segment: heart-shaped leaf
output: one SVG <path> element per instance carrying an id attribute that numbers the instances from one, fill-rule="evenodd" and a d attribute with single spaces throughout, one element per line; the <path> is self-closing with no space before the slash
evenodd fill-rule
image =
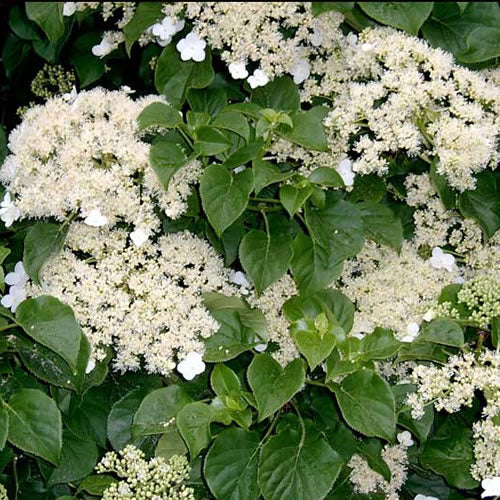
<path id="1" fill-rule="evenodd" d="M 296 359 L 290 363 L 283 369 L 277 361 L 272 358 L 269 354 L 258 354 L 252 361 L 248 369 L 247 375 L 249 384 L 256 398 L 259 417 L 260 422 L 275 412 L 291 399 L 303 386 L 305 379 L 305 365 L 303 359 Z"/>

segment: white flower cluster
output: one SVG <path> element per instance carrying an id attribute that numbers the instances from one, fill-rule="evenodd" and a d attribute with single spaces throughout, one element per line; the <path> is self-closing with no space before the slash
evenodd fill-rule
<path id="1" fill-rule="evenodd" d="M 193 23 L 193 30 L 177 43 L 176 47 L 183 60 L 201 61 L 205 59 L 205 49 L 207 44 L 213 49 L 220 50 L 222 59 L 228 65 L 228 69 L 233 79 L 246 79 L 252 89 L 265 85 L 274 78 L 283 74 L 290 74 L 297 85 L 309 82 L 313 66 L 320 75 L 325 71 L 328 57 L 336 52 L 343 37 L 339 27 L 343 17 L 333 10 L 318 17 L 313 16 L 310 2 L 177 2 L 163 5 L 164 19 L 148 28 L 140 39 L 140 43 L 144 44 L 154 41 L 164 46 L 171 42 L 173 36 L 183 28 L 185 22 Z M 319 65 L 320 60 L 325 66 Z"/>
<path id="2" fill-rule="evenodd" d="M 406 203 L 416 209 L 413 215 L 413 220 L 415 224 L 415 233 L 414 240 L 417 246 L 442 247 L 449 246 L 454 247 L 456 253 L 462 257 L 466 266 L 476 273 L 480 271 L 485 271 L 500 279 L 500 232 L 486 241 L 479 225 L 471 219 L 463 219 L 456 210 L 447 210 L 444 206 L 430 182 L 428 174 L 415 175 L 411 174 L 406 177 L 405 183 L 407 190 Z M 451 257 L 446 257 L 451 262 Z"/>
<path id="3" fill-rule="evenodd" d="M 390 481 L 386 481 L 379 473 L 371 469 L 367 461 L 358 454 L 354 454 L 348 463 L 348 467 L 352 469 L 349 478 L 355 492 L 363 494 L 378 493 L 384 493 L 387 500 L 399 500 L 398 492 L 405 483 L 407 476 L 408 463 L 407 448 L 412 445 L 405 442 L 398 445 L 392 446 L 386 445 L 382 453 L 382 457 L 388 466 L 391 473 L 391 477 Z M 404 438 L 408 438 L 405 434 Z"/>
<path id="4" fill-rule="evenodd" d="M 500 416 L 500 353 L 484 349 L 478 357 L 473 352 L 460 355 L 451 356 L 445 366 L 441 367 L 422 365 L 418 365 L 413 369 L 412 380 L 417 386 L 417 391 L 407 396 L 407 403 L 412 409 L 412 417 L 417 420 L 423 416 L 425 405 L 433 403 L 437 411 L 444 410 L 450 413 L 458 412 L 462 407 L 471 407 L 476 391 L 482 392 L 486 400 L 486 404 L 482 411 L 483 419 L 473 424 L 475 462 L 471 468 L 471 474 L 478 480 L 489 478 L 500 475 L 500 427 L 495 422 Z"/>
<path id="5" fill-rule="evenodd" d="M 154 213 L 155 202 L 172 217 L 178 217 L 186 208 L 186 200 L 191 191 L 190 184 L 198 179 L 201 169 L 195 160 L 176 172 L 167 191 L 161 184 L 149 164 L 149 144 L 142 142 L 136 119 L 145 106 L 162 98 L 158 96 L 151 96 L 133 101 L 126 90 L 112 91 L 97 88 L 82 92 L 67 100 L 63 97 L 51 98 L 43 105 L 33 107 L 25 113 L 23 122 L 9 135 L 9 148 L 11 152 L 0 170 L 0 178 L 9 191 L 5 196 L 0 211 L 0 216 L 8 226 L 18 218 L 53 217 L 62 221 L 73 212 L 93 227 L 110 226 L 122 221 L 148 232 L 158 229 L 160 223 Z"/>
<path id="6" fill-rule="evenodd" d="M 392 329 L 399 340 L 410 343 L 418 336 L 420 324 L 424 315 L 434 303 L 443 287 L 454 282 L 458 275 L 458 270 L 454 267 L 450 272 L 446 269 L 433 267 L 432 262 L 421 258 L 418 254 L 414 244 L 406 242 L 399 255 L 392 249 L 367 242 L 361 252 L 353 259 L 346 261 L 341 278 L 343 292 L 356 303 L 357 319 L 353 333 L 370 333 L 377 325 Z"/>
<path id="7" fill-rule="evenodd" d="M 102 500 L 122 500 L 128 498 L 159 500 L 194 500 L 194 490 L 185 486 L 189 476 L 190 468 L 187 458 L 181 455 L 174 455 L 168 461 L 158 456 L 147 461 L 143 452 L 131 444 L 119 452 L 119 456 L 114 452 L 107 452 L 95 469 L 99 474 L 106 473 L 116 474 L 121 480 L 109 486 L 103 493 Z"/>
<path id="8" fill-rule="evenodd" d="M 366 29 L 360 35 L 360 40 L 344 46 L 344 57 L 351 57 L 343 62 L 352 70 L 341 87 L 332 85 L 331 92 L 322 91 L 334 98 L 333 109 L 324 122 L 327 127 L 331 149 L 349 155 L 353 149 L 357 156 L 352 169 L 361 174 L 376 173 L 382 176 L 389 170 L 388 156 L 403 152 L 409 156 L 427 158 L 435 155 L 439 160 L 436 171 L 445 176 L 453 187 L 461 191 L 474 188 L 474 174 L 488 167 L 495 168 L 498 160 L 497 147 L 500 118 L 500 89 L 477 73 L 454 65 L 452 56 L 439 49 L 430 48 L 426 42 L 388 28 Z M 369 44 L 369 51 L 364 49 Z"/>
<path id="9" fill-rule="evenodd" d="M 284 366 L 294 359 L 300 357 L 295 344 L 288 331 L 290 324 L 283 314 L 282 309 L 283 304 L 289 299 L 298 293 L 293 279 L 287 274 L 278 281 L 264 290 L 262 294 L 258 297 L 253 293 L 246 298 L 252 307 L 257 308 L 264 314 L 268 325 L 269 340 L 278 344 L 279 350 L 271 354 L 275 359 Z"/>
<path id="10" fill-rule="evenodd" d="M 95 229 L 80 223 L 72 223 L 63 251 L 48 262 L 41 274 L 41 286 L 32 288 L 31 295 L 51 294 L 72 307 L 78 320 L 94 349 L 94 358 L 101 359 L 104 353 L 100 346 L 113 346 L 116 352 L 114 363 L 115 369 L 122 371 L 139 369 L 143 360 L 145 370 L 166 375 L 176 368 L 177 360 L 187 359 L 177 368 L 187 378 L 191 378 L 204 370 L 199 353 L 194 364 L 189 361 L 193 355 L 204 351 L 203 339 L 216 332 L 219 326 L 203 304 L 201 293 L 212 291 L 232 295 L 235 291 L 229 283 L 229 273 L 216 253 L 207 243 L 188 233 L 176 233 L 161 237 L 154 243 L 149 240 L 139 247 L 128 242 L 128 234 L 122 230 Z"/>

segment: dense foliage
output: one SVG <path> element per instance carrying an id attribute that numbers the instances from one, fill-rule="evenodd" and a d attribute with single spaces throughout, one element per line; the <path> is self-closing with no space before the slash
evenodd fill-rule
<path id="1" fill-rule="evenodd" d="M 28 2 L 1 4 L 2 82 L 0 245 L 0 500 L 145 499 L 288 500 L 469 499 L 500 494 L 500 174 L 497 169 L 500 116 L 500 6 L 494 2 L 285 2 L 270 3 L 134 2 Z"/>

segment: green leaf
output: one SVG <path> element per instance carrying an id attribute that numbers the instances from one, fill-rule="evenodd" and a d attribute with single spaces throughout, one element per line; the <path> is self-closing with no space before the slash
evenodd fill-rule
<path id="1" fill-rule="evenodd" d="M 211 440 L 210 425 L 213 415 L 213 409 L 209 406 L 200 402 L 186 404 L 178 414 L 176 420 L 177 426 L 181 435 L 189 449 L 191 460 L 197 457 L 200 451 L 207 447 Z"/>
<path id="2" fill-rule="evenodd" d="M 8 412 L 3 402 L 0 399 L 0 450 L 3 450 L 5 446 L 8 434 L 9 428 L 9 417 Z"/>
<path id="3" fill-rule="evenodd" d="M 417 340 L 422 341 L 434 342 L 434 343 L 456 347 L 462 347 L 464 344 L 464 334 L 462 328 L 454 321 L 446 319 L 436 319 L 429 323 L 425 322 L 423 323 L 421 332 Z"/>
<path id="4" fill-rule="evenodd" d="M 182 117 L 177 109 L 176 109 L 167 103 L 157 102 L 152 103 L 142 110 L 137 119 L 139 126 L 139 130 L 143 130 L 149 127 L 176 128 L 183 123 Z"/>
<path id="5" fill-rule="evenodd" d="M 254 160 L 252 165 L 253 165 L 255 180 L 255 193 L 257 194 L 265 187 L 271 184 L 276 183 L 289 178 L 295 174 L 291 173 L 282 173 L 277 166 L 273 165 L 271 162 L 263 160 Z"/>
<path id="6" fill-rule="evenodd" d="M 243 171 L 234 175 L 221 165 L 212 165 L 205 169 L 201 177 L 200 184 L 200 191 L 203 208 L 206 213 L 210 223 L 214 228 L 219 236 L 242 214 L 248 203 L 249 196 L 253 189 L 254 183 L 253 173 L 249 168 Z"/>
<path id="7" fill-rule="evenodd" d="M 20 304 L 16 311 L 16 321 L 28 335 L 43 345 L 51 349 L 58 354 L 67 362 L 75 374 L 76 370 L 81 341 L 82 331 L 76 320 L 71 308 L 54 297 L 45 295 L 26 300 Z"/>
<path id="8" fill-rule="evenodd" d="M 76 391 L 82 394 L 86 370 L 90 353 L 90 346 L 86 337 L 82 334 L 79 355 L 77 363 L 77 372 L 75 376 L 66 361 L 52 350 L 40 344 L 33 345 L 32 341 L 22 338 L 17 338 L 15 342 L 15 347 L 27 369 L 36 376 L 44 381 L 56 386 Z"/>
<path id="9" fill-rule="evenodd" d="M 335 188 L 345 186 L 341 176 L 335 169 L 327 167 L 317 167 L 309 176 L 309 180 L 313 183 L 323 186 Z"/>
<path id="10" fill-rule="evenodd" d="M 425 23 L 422 28 L 422 32 L 426 39 L 435 47 L 440 47 L 458 56 L 467 50 L 467 38 L 475 29 L 485 27 L 500 28 L 500 8 L 496 2 L 466 2 L 465 10 L 459 7 L 465 3 L 459 2 L 435 2 L 432 13 Z"/>
<path id="11" fill-rule="evenodd" d="M 365 201 L 380 202 L 383 198 L 387 190 L 386 182 L 376 174 L 370 174 L 366 175 L 355 175 L 353 189 L 348 196 L 348 200 L 352 202 Z"/>
<path id="12" fill-rule="evenodd" d="M 250 137 L 250 127 L 247 118 L 242 114 L 238 112 L 234 111 L 227 110 L 223 110 L 212 123 L 212 127 L 219 128 L 231 131 L 241 136 L 248 142 Z"/>
<path id="13" fill-rule="evenodd" d="M 27 18 L 24 11 L 20 5 L 13 5 L 9 13 L 9 26 L 16 36 L 24 40 L 28 40 L 32 41 L 37 39 L 40 37 L 38 29 L 36 25 Z"/>
<path id="14" fill-rule="evenodd" d="M 488 238 L 492 237 L 500 227 L 500 172 L 483 171 L 477 177 L 477 184 L 475 190 L 463 192 L 460 196 L 458 206 L 463 216 L 473 218 L 481 227 Z"/>
<path id="15" fill-rule="evenodd" d="M 166 426 L 170 419 L 177 416 L 181 409 L 191 402 L 192 398 L 186 392 L 183 388 L 177 385 L 170 385 L 170 386 L 154 390 L 143 399 L 136 412 L 133 420 L 132 431 L 132 436 L 136 437 L 145 435 L 158 434 L 165 432 Z"/>
<path id="16" fill-rule="evenodd" d="M 99 80 L 105 74 L 105 62 L 93 55 L 91 51 L 92 47 L 101 41 L 102 33 L 92 32 L 88 32 L 78 37 L 72 45 L 69 60 L 76 70 L 80 84 L 81 89 Z"/>
<path id="17" fill-rule="evenodd" d="M 135 414 L 144 399 L 152 390 L 148 388 L 139 388 L 129 392 L 122 398 L 114 404 L 107 418 L 107 437 L 114 450 L 118 451 L 124 448 L 125 446 L 133 441 L 132 432 L 132 426 Z"/>
<path id="18" fill-rule="evenodd" d="M 214 127 L 206 126 L 201 126 L 196 131 L 196 139 L 194 145 L 195 152 L 199 155 L 204 156 L 210 156 L 217 155 L 229 149 L 232 144 L 231 140 L 225 135 Z"/>
<path id="19" fill-rule="evenodd" d="M 210 380 L 213 391 L 219 396 L 229 396 L 235 393 L 239 394 L 241 390 L 241 384 L 239 379 L 235 373 L 230 368 L 223 364 L 216 364 L 212 372 Z"/>
<path id="20" fill-rule="evenodd" d="M 437 192 L 444 206 L 447 210 L 451 210 L 456 208 L 456 194 L 455 192 L 448 183 L 445 177 L 437 173 L 436 168 L 438 161 L 433 161 L 430 167 L 429 175 L 431 182 L 433 186 Z"/>
<path id="21" fill-rule="evenodd" d="M 219 313 L 230 312 L 237 312 L 241 325 L 250 329 L 262 339 L 265 340 L 268 338 L 268 330 L 266 318 L 260 310 L 251 308 L 244 300 L 236 296 L 227 296 L 214 292 L 207 292 L 202 295 L 204 301 L 204 305 L 208 308 L 213 316 L 219 321 L 224 322 L 223 318 L 219 319 Z"/>
<path id="22" fill-rule="evenodd" d="M 155 457 L 161 457 L 167 460 L 176 455 L 187 455 L 188 450 L 175 424 L 169 426 L 167 431 L 161 436 L 155 449 Z"/>
<path id="23" fill-rule="evenodd" d="M 303 354 L 307 361 L 312 372 L 318 365 L 328 357 L 336 344 L 339 338 L 343 340 L 345 337 L 344 331 L 341 327 L 328 324 L 325 313 L 321 313 L 315 321 L 303 319 L 295 322 L 290 328 L 290 334 L 295 342 L 300 353 Z M 318 329 L 317 323 L 319 318 L 325 318 L 326 325 L 324 329 Z"/>
<path id="24" fill-rule="evenodd" d="M 25 452 L 41 457 L 57 466 L 59 463 L 62 444 L 62 431 L 61 414 L 55 402 L 40 390 L 34 389 L 21 389 L 12 396 L 6 406 L 9 416 L 9 422 L 8 441 Z"/>
<path id="25" fill-rule="evenodd" d="M 62 2 L 25 2 L 27 17 L 39 25 L 46 35 L 49 41 L 54 45 L 63 35 L 65 30 L 62 12 Z"/>
<path id="26" fill-rule="evenodd" d="M 292 218 L 298 210 L 299 211 L 305 202 L 311 195 L 313 190 L 311 186 L 307 186 L 300 189 L 290 185 L 284 185 L 280 187 L 279 195 L 280 199 L 283 206 L 287 211 Z"/>
<path id="27" fill-rule="evenodd" d="M 207 293 L 203 295 L 204 303 L 220 326 L 219 330 L 205 341 L 205 347 L 204 360 L 211 362 L 219 362 L 229 360 L 254 347 L 267 337 L 267 325 L 263 316 L 259 311 L 250 309 L 242 300 L 235 297 L 228 297 L 215 293 Z"/>
<path id="28" fill-rule="evenodd" d="M 155 172 L 158 179 L 165 189 L 167 189 L 171 178 L 177 171 L 189 161 L 182 148 L 178 145 L 164 139 L 159 139 L 154 142 L 150 150 L 149 158 L 151 166 Z"/>
<path id="29" fill-rule="evenodd" d="M 76 494 L 78 494 L 82 491 L 85 491 L 91 495 L 102 496 L 107 488 L 114 484 L 118 482 L 116 479 L 109 475 L 92 475 L 88 476 L 80 482 Z"/>
<path id="30" fill-rule="evenodd" d="M 324 130 L 323 121 L 328 113 L 328 108 L 321 106 L 316 106 L 307 111 L 301 111 L 291 116 L 293 123 L 293 128 L 291 132 L 285 131 L 281 132 L 282 136 L 289 141 L 309 149 L 325 152 L 329 150 Z"/>
<path id="31" fill-rule="evenodd" d="M 332 259 L 331 263 L 338 263 L 346 258 L 355 256 L 361 249 L 364 243 L 364 229 L 361 210 L 353 204 L 337 198 L 334 193 L 328 192 L 326 196 L 325 208 L 319 209 L 308 204 L 307 203 L 305 211 L 305 218 L 312 237 L 315 241 L 327 254 L 328 258 Z M 325 264 L 329 261 L 322 257 Z"/>
<path id="32" fill-rule="evenodd" d="M 305 364 L 302 359 L 296 359 L 290 363 L 283 369 L 279 363 L 268 354 L 258 354 L 254 358 L 249 366 L 247 373 L 248 382 L 255 396 L 260 422 L 271 415 L 291 399 L 302 387 L 305 381 Z"/>
<path id="33" fill-rule="evenodd" d="M 227 158 L 223 164 L 225 168 L 230 169 L 247 164 L 250 161 L 255 159 L 261 151 L 263 146 L 263 141 L 257 141 L 249 144 L 240 148 L 233 153 Z"/>
<path id="34" fill-rule="evenodd" d="M 307 432 L 303 435 L 293 429 L 288 428 L 279 434 L 270 438 L 262 448 L 259 463 L 259 483 L 266 500 L 322 500 L 331 488 L 338 475 L 343 464 L 343 460 L 330 446 L 325 440 L 314 433 Z"/>
<path id="35" fill-rule="evenodd" d="M 96 444 L 92 442 L 79 439 L 74 436 L 70 433 L 64 433 L 63 438 L 63 443 L 60 464 L 51 474 L 48 483 L 50 485 L 62 483 L 68 483 L 79 480 L 92 473 L 97 462 L 98 458 L 98 450 Z"/>
<path id="36" fill-rule="evenodd" d="M 285 302 L 283 309 L 285 315 L 289 321 L 298 321 L 304 318 L 316 320 L 319 314 L 324 313 L 329 321 L 335 325 L 341 326 L 347 334 L 352 328 L 354 315 L 354 304 L 341 292 L 337 290 L 327 289 L 310 295 L 293 297 Z"/>
<path id="37" fill-rule="evenodd" d="M 263 108 L 270 108 L 274 110 L 280 110 L 290 112 L 297 112 L 300 108 L 300 97 L 298 88 L 290 77 L 285 76 L 276 78 L 266 85 L 262 87 L 255 88 L 252 92 L 252 101 Z"/>
<path id="38" fill-rule="evenodd" d="M 257 464 L 259 445 L 259 436 L 257 432 L 234 428 L 236 429 L 227 429 L 218 434 L 205 459 L 204 474 L 211 491 L 217 500 L 257 500 L 260 494 L 260 490 L 257 479 Z"/>
<path id="39" fill-rule="evenodd" d="M 326 287 L 340 276 L 344 265 L 340 263 L 333 265 L 329 262 L 325 264 L 319 255 L 318 249 L 314 241 L 308 236 L 300 232 L 294 240 L 292 245 L 293 251 L 293 256 L 290 265 L 293 274 L 301 294 L 310 294 L 321 290 Z"/>
<path id="40" fill-rule="evenodd" d="M 211 118 L 215 118 L 222 110 L 226 105 L 227 99 L 226 92 L 222 89 L 214 89 L 190 89 L 187 93 L 187 100 L 192 111 L 196 112 L 207 113 Z"/>
<path id="41" fill-rule="evenodd" d="M 174 44 L 169 44 L 162 52 L 158 58 L 155 73 L 155 86 L 158 92 L 165 95 L 169 103 L 177 108 L 185 101 L 186 91 L 190 88 L 203 88 L 209 85 L 212 81 L 214 77 L 214 72 L 211 65 L 211 56 L 210 51 L 206 51 L 206 56 L 204 61 L 199 63 L 195 63 L 191 61 L 181 61 L 179 54 Z"/>
<path id="42" fill-rule="evenodd" d="M 480 483 L 473 479 L 469 471 L 474 462 L 473 441 L 472 431 L 449 418 L 448 418 L 427 442 L 419 458 L 420 462 L 426 469 L 430 469 L 437 474 L 444 476 L 449 485 L 461 489 L 472 489 L 477 487 Z"/>
<path id="43" fill-rule="evenodd" d="M 279 280 L 286 272 L 293 253 L 290 236 L 286 235 L 281 235 L 267 234 L 261 230 L 253 230 L 246 234 L 243 238 L 241 242 L 239 251 L 240 259 L 243 268 L 255 286 L 256 292 L 260 295 L 265 288 Z"/>
<path id="44" fill-rule="evenodd" d="M 387 359 L 393 357 L 399 350 L 402 347 L 402 343 L 396 339 L 391 331 L 387 329 L 377 327 L 372 333 L 363 337 L 359 343 L 359 355 L 358 359 L 365 361 L 374 360 Z"/>
<path id="45" fill-rule="evenodd" d="M 500 343 L 500 316 L 497 316 L 492 319 L 492 323 L 491 336 L 493 346 L 497 348 Z"/>
<path id="46" fill-rule="evenodd" d="M 125 36 L 125 43 L 127 52 L 130 56 L 130 51 L 133 43 L 139 39 L 141 35 L 145 30 L 164 17 L 162 10 L 162 4 L 155 2 L 139 2 L 132 18 L 123 28 L 123 32 Z"/>
<path id="47" fill-rule="evenodd" d="M 375 372 L 368 370 L 359 370 L 345 378 L 340 385 L 334 389 L 338 404 L 347 423 L 355 430 L 367 436 L 378 437 L 391 441 L 395 438 L 396 423 L 395 402 L 393 394 L 388 383 Z"/>
<path id="48" fill-rule="evenodd" d="M 358 2 L 358 4 L 364 12 L 374 19 L 381 23 L 394 27 L 399 28 L 413 35 L 417 35 L 422 25 L 431 13 L 434 2 Z"/>
<path id="49" fill-rule="evenodd" d="M 39 279 L 39 274 L 44 264 L 52 255 L 56 254 L 62 249 L 69 227 L 52 223 L 42 222 L 37 222 L 28 232 L 24 241 L 24 246 L 23 263 L 27 274 L 36 284 L 40 284 Z"/>
<path id="50" fill-rule="evenodd" d="M 389 246 L 400 253 L 403 239 L 403 229 L 401 221 L 388 206 L 373 202 L 363 202 L 357 205 L 361 210 L 364 229 L 367 237 L 380 244 Z"/>

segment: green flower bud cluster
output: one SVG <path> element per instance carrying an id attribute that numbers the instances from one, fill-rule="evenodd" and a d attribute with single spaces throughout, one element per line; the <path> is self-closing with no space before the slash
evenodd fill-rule
<path id="1" fill-rule="evenodd" d="M 469 281 L 463 285 L 457 296 L 459 301 L 465 304 L 471 312 L 468 320 L 476 322 L 480 327 L 485 328 L 491 324 L 493 318 L 500 315 L 500 283 L 491 277 L 484 275 Z"/>
<path id="2" fill-rule="evenodd" d="M 5 487 L 4 486 L 0 484 L 0 500 L 9 500 L 7 495 L 7 491 Z"/>
<path id="3" fill-rule="evenodd" d="M 146 462 L 144 453 L 133 445 L 128 445 L 118 453 L 110 452 L 106 454 L 96 468 L 97 473 L 114 473 L 123 480 L 118 481 L 107 488 L 103 495 L 102 500 L 123 500 L 127 499 L 142 500 L 194 500 L 193 489 L 186 487 L 185 483 L 189 476 L 190 468 L 186 457 L 181 455 L 175 455 L 167 461 L 161 457 L 156 457 Z"/>
<path id="4" fill-rule="evenodd" d="M 36 75 L 31 84 L 31 91 L 37 96 L 46 99 L 48 99 L 54 96 L 70 92 L 75 82 L 75 76 L 72 70 L 65 71 L 63 67 L 59 65 L 55 65 L 45 64 L 41 70 Z"/>

